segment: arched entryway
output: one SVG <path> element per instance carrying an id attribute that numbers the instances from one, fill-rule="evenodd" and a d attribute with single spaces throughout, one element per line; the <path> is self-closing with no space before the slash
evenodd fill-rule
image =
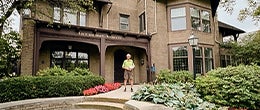
<path id="1" fill-rule="evenodd" d="M 122 77 L 124 76 L 124 72 L 122 68 L 122 64 L 125 59 L 125 57 L 127 53 L 126 51 L 120 49 L 120 50 L 115 51 L 114 56 L 114 82 L 123 82 L 124 78 Z"/>

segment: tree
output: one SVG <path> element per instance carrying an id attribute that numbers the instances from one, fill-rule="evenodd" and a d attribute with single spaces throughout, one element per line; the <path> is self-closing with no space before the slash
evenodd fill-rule
<path id="1" fill-rule="evenodd" d="M 247 0 L 248 2 L 248 7 L 244 8 L 245 9 L 240 10 L 240 15 L 239 13 L 238 19 L 241 21 L 247 18 L 247 17 L 251 17 L 253 20 L 254 21 L 257 23 L 259 22 L 260 18 L 260 7 L 259 2 L 258 4 L 256 0 Z M 233 9 L 233 7 L 236 3 L 236 0 L 220 0 L 220 7 L 222 7 L 226 9 L 224 10 L 230 13 L 232 13 Z"/>
<path id="2" fill-rule="evenodd" d="M 233 60 L 235 64 L 241 64 L 241 63 L 246 65 L 254 63 L 255 64 L 260 65 L 260 31 L 257 32 L 253 34 L 250 34 L 246 36 L 239 42 L 232 42 L 232 41 L 221 46 L 227 48 L 228 48 L 230 53 L 233 57 Z"/>
<path id="3" fill-rule="evenodd" d="M 4 76 L 12 76 L 12 74 L 18 67 L 17 62 L 20 58 L 21 42 L 20 38 L 19 33 L 15 32 L 16 31 L 12 31 L 6 34 L 3 34 L 0 40 L 0 73 L 0 78 L 2 78 Z"/>

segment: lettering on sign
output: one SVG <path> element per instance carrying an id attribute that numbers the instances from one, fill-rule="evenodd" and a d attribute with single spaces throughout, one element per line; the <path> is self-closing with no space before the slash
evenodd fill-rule
<path id="1" fill-rule="evenodd" d="M 122 37 L 120 36 L 109 36 L 106 34 L 101 34 L 99 33 L 95 34 L 88 32 L 79 32 L 77 33 L 81 36 L 90 37 L 102 38 L 115 39 L 122 39 Z"/>

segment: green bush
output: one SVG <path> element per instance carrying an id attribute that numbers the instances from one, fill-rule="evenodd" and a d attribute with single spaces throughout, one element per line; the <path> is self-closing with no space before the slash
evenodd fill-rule
<path id="1" fill-rule="evenodd" d="M 30 76 L 25 77 L 21 77 L 6 79 L 2 81 L 0 81 L 0 103 L 5 102 L 20 100 L 35 98 L 59 97 L 68 96 L 78 96 L 83 95 L 82 91 L 89 88 L 93 87 L 97 85 L 104 84 L 104 79 L 98 76 L 90 75 L 86 76 L 46 76 L 28 77 Z"/>
<path id="2" fill-rule="evenodd" d="M 88 75 L 93 74 L 89 69 L 83 68 L 76 68 L 73 70 L 68 74 L 76 76 L 83 75 Z"/>
<path id="3" fill-rule="evenodd" d="M 184 83 L 188 82 L 192 83 L 193 82 L 193 78 L 192 74 L 188 71 L 179 71 L 171 72 L 170 70 L 166 69 L 165 70 L 161 70 L 159 74 L 158 74 L 156 79 L 156 83 L 175 83 L 180 82 Z"/>
<path id="4" fill-rule="evenodd" d="M 185 83 L 187 84 L 181 83 L 177 83 L 173 84 L 161 83 L 163 84 L 151 85 L 145 85 L 136 91 L 134 95 L 132 97 L 133 100 L 144 101 L 149 101 L 158 104 L 163 104 L 169 107 L 172 107 L 177 110 L 211 110 L 216 108 L 216 106 L 215 105 L 202 100 L 193 88 L 193 85 L 190 83 Z"/>
<path id="5" fill-rule="evenodd" d="M 202 96 L 205 99 L 211 102 L 222 105 L 226 106 L 235 107 L 239 108 L 239 107 L 251 109 L 260 109 L 260 67 L 255 65 L 248 66 L 242 65 L 235 67 L 219 68 L 215 70 L 208 72 L 207 76 L 197 78 L 196 82 L 196 86 L 198 90 L 198 91 Z"/>
<path id="6" fill-rule="evenodd" d="M 37 74 L 40 76 L 64 76 L 68 74 L 68 71 L 57 66 L 54 66 L 54 67 L 41 70 L 39 70 Z"/>

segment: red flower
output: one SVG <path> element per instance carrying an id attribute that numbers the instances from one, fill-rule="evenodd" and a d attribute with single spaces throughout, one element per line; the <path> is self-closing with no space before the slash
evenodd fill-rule
<path id="1" fill-rule="evenodd" d="M 117 89 L 121 87 L 121 83 L 105 83 L 107 84 L 95 86 L 94 88 L 90 88 L 86 90 L 83 91 L 83 93 L 85 96 L 94 95 L 99 93 L 103 93 L 113 90 Z"/>
<path id="2" fill-rule="evenodd" d="M 94 88 L 90 88 L 88 89 L 83 91 L 83 94 L 86 96 L 97 94 L 99 92 Z"/>

